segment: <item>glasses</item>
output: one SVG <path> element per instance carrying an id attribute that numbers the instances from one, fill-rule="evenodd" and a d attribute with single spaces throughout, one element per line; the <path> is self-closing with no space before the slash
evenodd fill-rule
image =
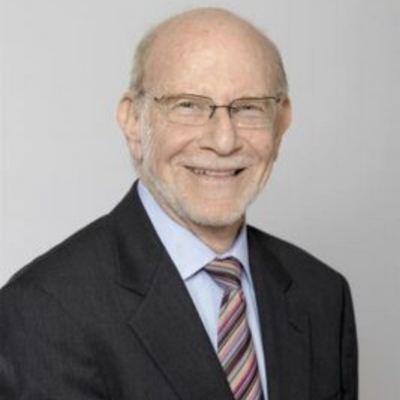
<path id="1" fill-rule="evenodd" d="M 237 128 L 258 129 L 264 129 L 269 128 L 275 119 L 278 105 L 281 101 L 280 95 L 273 96 L 240 98 L 236 99 L 225 105 L 216 105 L 212 99 L 204 96 L 190 94 L 166 95 L 159 97 L 155 97 L 149 93 L 145 93 L 154 101 L 159 105 L 164 112 L 168 121 L 179 124 L 193 126 L 203 126 L 212 118 L 218 108 L 226 108 L 232 122 Z"/>

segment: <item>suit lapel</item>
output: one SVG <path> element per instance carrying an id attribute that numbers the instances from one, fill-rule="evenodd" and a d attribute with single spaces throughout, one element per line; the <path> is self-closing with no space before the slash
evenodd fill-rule
<path id="1" fill-rule="evenodd" d="M 189 294 L 179 274 L 157 236 L 145 212 L 134 187 L 124 200 L 111 214 L 111 218 L 114 234 L 117 240 L 119 267 L 117 275 L 117 283 L 121 287 L 124 306 L 130 316 L 127 322 L 135 335 L 140 341 L 181 399 L 186 400 L 233 400 L 226 378 Z"/>
<path id="2" fill-rule="evenodd" d="M 194 306 L 181 279 L 168 259 L 164 258 L 163 262 L 158 268 L 151 288 L 142 307 L 130 321 L 131 326 L 144 345 L 180 395 L 182 399 L 198 400 L 232 399 L 230 391 L 224 374 L 200 319 Z"/>
<path id="3" fill-rule="evenodd" d="M 308 399 L 310 391 L 310 334 L 309 319 L 300 302 L 296 297 L 296 290 L 290 276 L 278 260 L 268 248 L 269 244 L 264 235 L 257 235 L 256 231 L 249 229 L 249 247 L 252 275 L 256 292 L 266 364 L 269 400 L 281 400 Z"/>

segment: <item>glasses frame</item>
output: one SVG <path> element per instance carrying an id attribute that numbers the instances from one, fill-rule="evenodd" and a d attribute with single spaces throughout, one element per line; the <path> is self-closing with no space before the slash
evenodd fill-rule
<path id="1" fill-rule="evenodd" d="M 209 120 L 211 120 L 215 113 L 218 108 L 226 108 L 230 119 L 237 127 L 241 127 L 235 119 L 233 112 L 236 108 L 234 104 L 239 101 L 249 100 L 264 101 L 274 101 L 277 105 L 281 103 L 283 95 L 279 93 L 275 95 L 271 95 L 258 97 L 254 96 L 248 97 L 242 97 L 234 99 L 227 104 L 216 104 L 212 98 L 205 96 L 189 93 L 183 93 L 167 95 L 165 94 L 161 96 L 156 96 L 150 92 L 144 91 L 141 94 L 148 97 L 152 100 L 162 108 L 163 108 L 169 121 L 175 123 L 183 125 L 194 126 L 202 126 L 206 125 Z M 204 123 L 198 124 L 184 123 L 169 119 L 168 116 L 168 110 L 163 102 L 167 99 L 178 98 L 185 98 L 185 97 L 189 98 L 205 100 L 209 102 L 209 110 L 210 108 L 208 119 L 204 119 Z M 246 128 L 260 129 L 262 128 L 249 127 Z"/>

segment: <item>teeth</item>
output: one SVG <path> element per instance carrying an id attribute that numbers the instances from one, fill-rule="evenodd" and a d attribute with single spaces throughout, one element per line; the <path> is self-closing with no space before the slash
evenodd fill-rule
<path id="1" fill-rule="evenodd" d="M 221 171 L 211 170 L 197 169 L 193 169 L 193 172 L 198 175 L 202 175 L 214 177 L 227 177 L 234 176 L 236 172 L 236 170 L 231 170 Z"/>

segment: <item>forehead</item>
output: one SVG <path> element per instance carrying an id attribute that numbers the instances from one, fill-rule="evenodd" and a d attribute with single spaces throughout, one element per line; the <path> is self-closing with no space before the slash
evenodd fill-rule
<path id="1" fill-rule="evenodd" d="M 242 21 L 224 16 L 208 16 L 208 18 L 193 18 L 176 22 L 164 28 L 159 34 L 150 50 L 145 67 L 145 86 L 166 91 L 173 91 L 190 92 L 207 95 L 221 91 L 221 97 L 228 96 L 265 94 L 271 86 L 272 76 L 272 58 L 268 51 L 265 39 L 249 25 Z"/>

